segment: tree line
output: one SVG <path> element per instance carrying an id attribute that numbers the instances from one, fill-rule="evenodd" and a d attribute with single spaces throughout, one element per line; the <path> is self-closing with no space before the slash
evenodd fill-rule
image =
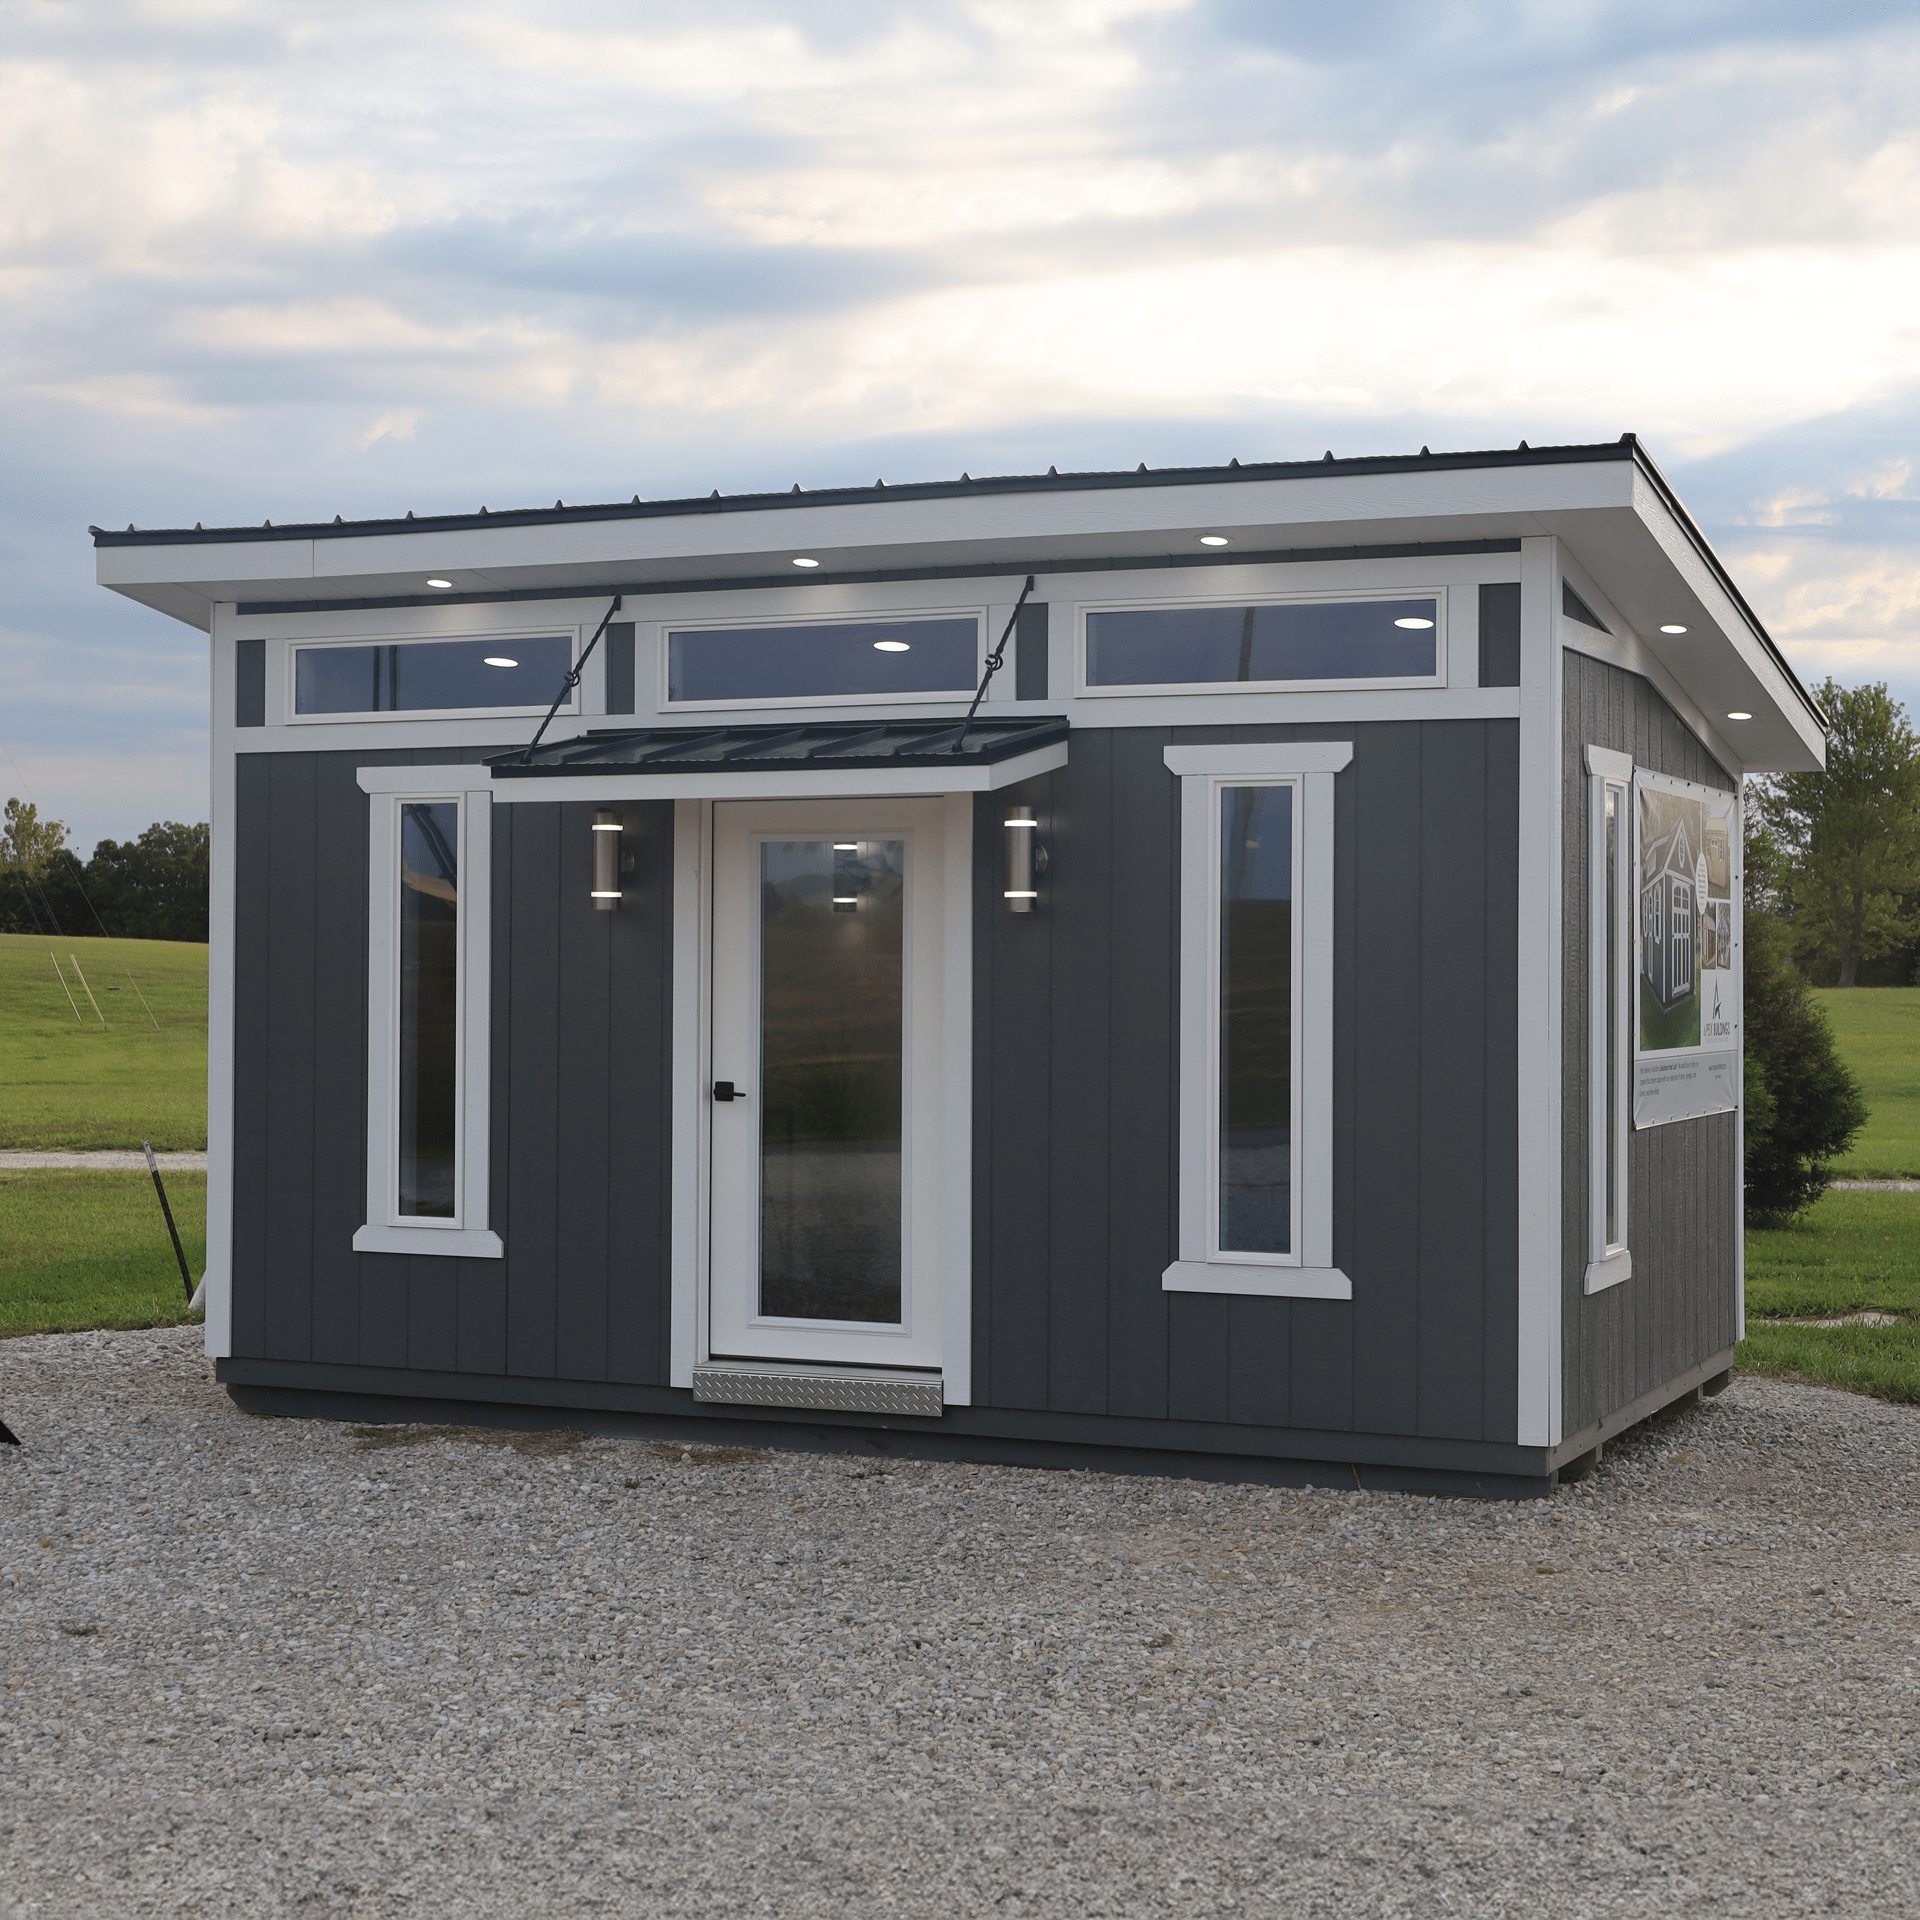
<path id="1" fill-rule="evenodd" d="M 209 826 L 157 821 L 132 841 L 101 840 L 85 864 L 69 845 L 64 824 L 41 818 L 35 805 L 9 797 L 0 834 L 0 932 L 206 942 L 209 937 Z"/>

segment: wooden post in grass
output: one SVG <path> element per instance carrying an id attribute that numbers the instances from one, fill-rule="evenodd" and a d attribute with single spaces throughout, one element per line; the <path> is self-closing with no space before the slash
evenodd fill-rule
<path id="1" fill-rule="evenodd" d="M 77 956 L 70 955 L 70 959 L 81 982 L 83 990 L 87 992 L 90 1002 L 104 1028 L 107 1024 L 96 1000 L 93 995 L 78 961 Z"/>
<path id="2" fill-rule="evenodd" d="M 56 976 L 59 980 L 75 1014 L 76 1021 L 84 1024 L 83 1017 L 79 1015 L 77 1005 L 65 980 L 63 973 L 59 967 L 56 955 L 50 953 L 50 959 L 55 966 Z"/>
<path id="3" fill-rule="evenodd" d="M 173 1246 L 186 1293 L 191 1303 L 194 1290 L 189 1269 L 150 1141 L 143 1140 L 143 1148 Z"/>

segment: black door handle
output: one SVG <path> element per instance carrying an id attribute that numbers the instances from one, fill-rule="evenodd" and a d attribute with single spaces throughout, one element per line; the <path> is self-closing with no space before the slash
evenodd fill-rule
<path id="1" fill-rule="evenodd" d="M 713 1087 L 713 1099 L 728 1102 L 746 1097 L 744 1090 L 738 1089 L 732 1081 L 717 1081 Z"/>

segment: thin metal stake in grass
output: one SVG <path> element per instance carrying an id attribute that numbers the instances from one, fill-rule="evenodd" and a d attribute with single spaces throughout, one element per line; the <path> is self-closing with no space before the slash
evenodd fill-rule
<path id="1" fill-rule="evenodd" d="M 107 1024 L 96 1000 L 92 994 L 76 956 L 70 954 L 70 959 L 75 968 L 76 975 L 80 978 L 83 990 L 87 992 L 90 1002 L 104 1028 Z"/>
<path id="2" fill-rule="evenodd" d="M 84 1024 L 83 1017 L 78 1014 L 77 1003 L 74 1002 L 70 989 L 65 981 L 63 973 L 58 965 L 57 956 L 50 952 L 50 959 L 55 966 L 56 976 L 59 980 L 74 1012 L 77 1022 Z"/>
<path id="3" fill-rule="evenodd" d="M 126 973 L 129 982 L 136 994 L 140 999 L 144 1009 L 148 1012 L 155 1029 L 159 1031 L 159 1024 L 150 1006 L 145 1000 L 144 995 L 139 988 L 130 971 L 123 968 Z"/>
<path id="4" fill-rule="evenodd" d="M 154 1151 L 149 1140 L 142 1140 L 149 1168 L 172 1242 L 185 1290 L 190 1302 L 195 1291 L 182 1245 L 166 1195 Z"/>

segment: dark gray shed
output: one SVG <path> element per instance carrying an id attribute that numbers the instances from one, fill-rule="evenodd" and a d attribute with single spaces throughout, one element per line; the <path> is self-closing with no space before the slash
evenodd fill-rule
<path id="1" fill-rule="evenodd" d="M 362 1418 L 513 1419 L 782 1445 L 1506 1495 L 1542 1492 L 1611 1434 L 1727 1373 L 1741 1322 L 1739 787 L 1744 772 L 1818 766 L 1825 722 L 1632 437 L 1595 447 L 969 482 L 263 529 L 95 532 L 101 581 L 212 635 L 215 905 L 207 1348 L 246 1405 Z"/>

